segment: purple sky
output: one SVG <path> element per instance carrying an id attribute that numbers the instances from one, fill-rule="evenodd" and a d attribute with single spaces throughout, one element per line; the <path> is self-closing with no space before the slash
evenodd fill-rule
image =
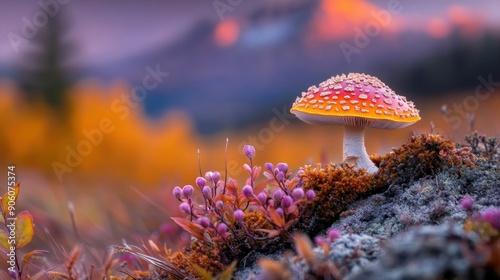
<path id="1" fill-rule="evenodd" d="M 188 30 L 194 24 L 202 19 L 218 20 L 218 16 L 210 0 L 107 0 L 103 1 L 89 0 L 70 0 L 65 6 L 67 10 L 66 15 L 72 31 L 71 36 L 78 44 L 79 60 L 83 65 L 88 66 L 110 62 L 173 42 Z M 16 60 L 22 54 L 23 46 L 20 47 L 21 52 L 15 53 L 7 37 L 10 32 L 20 34 L 23 24 L 22 17 L 32 19 L 35 12 L 41 9 L 36 3 L 39 1 L 16 1 L 0 0 L 0 65 Z M 472 11 L 476 11 L 482 14 L 487 22 L 498 24 L 500 20 L 500 0 L 488 0 L 474 1 L 466 0 L 420 1 L 400 0 L 406 5 L 403 14 L 417 18 L 440 17 L 446 14 L 447 8 L 451 5 L 460 5 L 467 6 Z M 238 15 L 252 9 L 256 5 L 270 5 L 284 0 L 274 0 L 270 2 L 262 0 L 243 0 L 242 4 L 234 9 L 230 16 Z M 382 8 L 386 6 L 389 0 L 374 0 L 373 2 Z"/>

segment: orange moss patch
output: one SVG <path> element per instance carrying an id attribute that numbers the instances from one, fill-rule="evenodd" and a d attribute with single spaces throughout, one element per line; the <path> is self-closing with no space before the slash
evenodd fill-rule
<path id="1" fill-rule="evenodd" d="M 437 134 L 421 134 L 423 135 L 414 136 L 405 144 L 384 156 L 378 157 L 372 157 L 372 159 L 379 168 L 377 175 L 378 179 L 378 184 L 385 184 L 389 181 L 394 184 L 410 182 L 428 176 L 434 175 L 449 167 L 456 167 L 459 173 L 463 166 L 473 167 L 474 163 L 477 159 L 469 147 L 461 148 L 457 148 L 456 143 Z"/>
<path id="2" fill-rule="evenodd" d="M 316 193 L 316 197 L 311 205 L 304 214 L 301 219 L 300 227 L 309 233 L 317 234 L 328 227 L 349 204 L 360 197 L 369 193 L 376 188 L 372 175 L 368 174 L 365 170 L 356 170 L 346 165 L 340 166 L 331 164 L 324 168 L 319 165 L 315 169 L 310 166 L 305 166 L 304 185 L 305 190 L 313 189 Z"/>
<path id="3" fill-rule="evenodd" d="M 261 232 L 257 231 L 257 229 L 272 229 L 272 226 L 266 218 L 265 220 L 265 218 L 261 212 L 257 212 L 255 211 L 253 212 L 249 212 L 245 213 L 245 220 L 244 220 L 246 228 L 247 228 L 250 234 L 257 236 L 262 236 L 266 235 Z"/>
<path id="4" fill-rule="evenodd" d="M 193 263 L 199 266 L 212 275 L 216 275 L 226 267 L 220 262 L 219 257 L 218 249 L 214 247 L 214 244 L 199 240 L 195 240 L 188 246 L 182 251 L 175 252 L 170 258 L 169 261 L 178 268 L 183 271 L 189 275 L 195 276 L 199 276 L 198 271 L 194 268 Z"/>

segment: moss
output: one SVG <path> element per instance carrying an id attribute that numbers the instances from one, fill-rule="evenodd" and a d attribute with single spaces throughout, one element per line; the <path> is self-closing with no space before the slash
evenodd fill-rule
<path id="1" fill-rule="evenodd" d="M 150 277 L 150 273 L 147 271 L 132 271 L 131 274 L 131 276 L 127 276 L 124 278 L 122 279 L 127 280 L 144 279 L 151 279 Z M 118 278 L 116 279 L 120 279 L 122 278 Z"/>
<path id="2" fill-rule="evenodd" d="M 169 261 L 178 268 L 186 273 L 186 274 L 194 276 L 199 276 L 198 271 L 194 268 L 193 264 L 197 265 L 212 275 L 216 275 L 223 270 L 225 266 L 219 259 L 218 249 L 214 247 L 214 244 L 207 242 L 199 240 L 194 240 L 190 245 L 186 247 L 181 251 L 176 252 L 170 257 Z"/>
<path id="3" fill-rule="evenodd" d="M 313 189 L 317 195 L 312 204 L 307 210 L 300 219 L 299 228 L 310 234 L 316 234 L 326 229 L 331 223 L 337 219 L 340 213 L 347 209 L 348 205 L 355 200 L 370 193 L 377 187 L 374 183 L 373 176 L 369 174 L 364 170 L 356 170 L 346 165 L 340 166 L 331 164 L 324 168 L 319 165 L 315 168 L 306 165 L 304 179 L 304 189 L 308 190 Z"/>
<path id="4" fill-rule="evenodd" d="M 326 166 L 317 165 L 316 167 L 306 166 L 300 173 L 300 177 L 290 181 L 290 190 L 300 185 L 305 191 L 314 190 L 315 198 L 299 211 L 300 215 L 294 217 L 290 221 L 291 226 L 286 228 L 277 228 L 276 223 L 272 224 L 273 219 L 270 213 L 253 200 L 250 209 L 244 212 L 245 217 L 241 225 L 232 218 L 233 209 L 232 205 L 244 205 L 245 201 L 241 194 L 225 200 L 230 202 L 231 207 L 223 208 L 227 213 L 222 215 L 229 230 L 227 237 L 212 239 L 208 236 L 218 236 L 204 232 L 205 240 L 195 240 L 183 250 L 175 253 L 171 256 L 169 261 L 188 275 L 200 276 L 193 264 L 198 265 L 209 274 L 216 275 L 220 272 L 235 259 L 253 262 L 255 258 L 251 253 L 258 252 L 264 254 L 285 248 L 291 245 L 291 237 L 293 232 L 303 232 L 313 236 L 325 231 L 330 225 L 342 215 L 352 214 L 356 211 L 345 212 L 351 203 L 373 194 L 382 192 L 389 186 L 393 184 L 403 184 L 429 176 L 433 176 L 447 168 L 456 168 L 459 173 L 464 166 L 474 167 L 476 159 L 470 148 L 460 148 L 453 142 L 438 135 L 430 134 L 424 134 L 413 137 L 405 144 L 386 155 L 372 157 L 373 162 L 380 168 L 376 174 L 369 174 L 364 170 L 357 170 L 347 165 L 330 164 Z M 270 237 L 267 234 L 278 229 L 287 231 Z M 228 185 L 228 190 L 237 190 L 236 186 Z M 263 184 L 260 189 L 269 187 Z"/>
<path id="5" fill-rule="evenodd" d="M 472 153 L 470 148 L 458 148 L 454 142 L 439 135 L 433 134 L 423 134 L 411 137 L 409 142 L 396 149 L 384 156 L 372 158 L 379 168 L 379 170 L 376 176 L 378 185 L 394 184 L 402 184 L 411 182 L 427 176 L 433 176 L 447 168 L 456 168 L 460 174 L 462 166 L 473 167 L 477 157 Z"/>

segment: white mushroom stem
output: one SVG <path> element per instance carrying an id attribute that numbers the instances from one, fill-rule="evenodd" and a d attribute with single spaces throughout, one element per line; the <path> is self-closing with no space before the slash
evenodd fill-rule
<path id="1" fill-rule="evenodd" d="M 343 153 L 343 162 L 358 169 L 362 168 L 366 169 L 368 173 L 372 174 L 378 171 L 378 169 L 375 165 L 370 159 L 366 151 L 364 143 L 364 127 L 358 126 L 345 126 L 344 132 Z"/>

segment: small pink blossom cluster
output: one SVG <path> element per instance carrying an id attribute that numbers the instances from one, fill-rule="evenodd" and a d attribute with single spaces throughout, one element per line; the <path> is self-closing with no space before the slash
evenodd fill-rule
<path id="1" fill-rule="evenodd" d="M 231 178 L 222 180 L 219 172 L 207 172 L 204 177 L 198 177 L 195 182 L 196 187 L 200 190 L 203 200 L 203 204 L 197 204 L 193 198 L 194 188 L 191 184 L 181 188 L 177 186 L 173 190 L 174 197 L 180 202 L 179 209 L 186 214 L 186 218 L 172 218 L 175 222 L 192 235 L 198 239 L 224 242 L 235 255 L 235 249 L 231 247 L 227 239 L 231 236 L 246 236 L 254 241 L 264 240 L 285 234 L 290 227 L 296 223 L 310 202 L 316 197 L 313 190 L 304 191 L 302 184 L 303 171 L 301 169 L 293 179 L 286 163 L 279 163 L 275 166 L 270 163 L 265 163 L 264 180 L 257 181 L 263 169 L 259 166 L 254 166 L 253 161 L 255 150 L 254 146 L 246 145 L 243 149 L 243 153 L 249 160 L 249 164 L 243 164 L 244 169 L 248 174 L 248 178 L 242 188 L 238 188 L 238 183 Z M 258 210 L 273 228 L 248 230 L 249 225 L 245 223 L 246 213 Z M 254 232 L 261 232 L 264 234 L 256 236 Z M 239 230 L 243 230 L 242 234 L 237 234 Z"/>
<path id="2" fill-rule="evenodd" d="M 478 221 L 487 223 L 491 225 L 495 229 L 500 231 L 500 209 L 488 209 L 475 216 L 474 219 Z"/>
<path id="3" fill-rule="evenodd" d="M 328 253 L 330 248 L 330 246 L 333 242 L 341 237 L 341 232 L 337 229 L 333 228 L 329 230 L 328 229 L 326 236 L 327 237 L 320 236 L 316 236 L 314 240 L 315 240 L 316 245 L 324 249 L 325 255 L 329 254 Z"/>

